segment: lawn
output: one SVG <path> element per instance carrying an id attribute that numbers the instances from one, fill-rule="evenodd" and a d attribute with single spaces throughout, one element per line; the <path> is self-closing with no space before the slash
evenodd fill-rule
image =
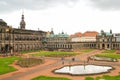
<path id="1" fill-rule="evenodd" d="M 21 59 L 20 58 L 20 57 L 8 57 L 4 58 L 0 58 L 0 75 L 10 72 L 18 70 L 13 67 L 8 65 L 12 64 L 15 60 Z"/>
<path id="2" fill-rule="evenodd" d="M 80 52 L 87 53 L 93 51 L 95 49 L 82 49 L 84 50 L 80 50 Z"/>
<path id="3" fill-rule="evenodd" d="M 117 51 L 115 50 L 106 50 L 101 53 L 115 53 Z"/>
<path id="4" fill-rule="evenodd" d="M 62 52 L 52 51 L 54 52 L 50 51 L 48 52 L 46 51 L 40 51 L 39 53 L 35 54 L 32 55 L 35 56 L 40 56 L 53 57 L 64 57 L 62 56 L 66 57 L 69 56 L 73 56 L 77 54 L 78 53 L 70 52 Z"/>
<path id="5" fill-rule="evenodd" d="M 28 51 L 21 51 L 22 54 L 26 54 L 32 52 L 40 52 L 42 50 L 30 50 Z"/>
<path id="6" fill-rule="evenodd" d="M 120 59 L 120 54 L 116 54 L 116 52 L 115 54 L 116 50 L 105 50 L 105 51 L 101 53 L 96 55 L 96 56 L 101 57 L 107 57 L 111 58 Z"/>
<path id="7" fill-rule="evenodd" d="M 120 59 L 120 54 L 113 54 L 105 53 L 101 53 L 103 54 L 98 54 L 95 56 L 102 57 L 106 57 L 111 58 Z"/>
<path id="8" fill-rule="evenodd" d="M 101 79 L 106 80 L 120 80 L 120 75 L 113 76 L 105 75 L 101 76 L 103 77 L 96 77 L 95 79 L 91 77 L 86 77 L 85 80 L 103 80 Z"/>
<path id="9" fill-rule="evenodd" d="M 40 76 L 32 79 L 33 80 L 70 80 L 72 79 L 58 77 L 54 77 L 44 76 Z"/>

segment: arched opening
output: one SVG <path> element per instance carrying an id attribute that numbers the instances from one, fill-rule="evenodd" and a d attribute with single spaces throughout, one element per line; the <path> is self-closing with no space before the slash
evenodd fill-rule
<path id="1" fill-rule="evenodd" d="M 105 44 L 102 44 L 102 49 L 105 49 Z"/>
<path id="2" fill-rule="evenodd" d="M 9 51 L 9 47 L 11 47 L 7 44 L 6 43 L 4 51 L 7 52 Z"/>
<path id="3" fill-rule="evenodd" d="M 107 48 L 110 48 L 110 45 L 108 43 Z"/>

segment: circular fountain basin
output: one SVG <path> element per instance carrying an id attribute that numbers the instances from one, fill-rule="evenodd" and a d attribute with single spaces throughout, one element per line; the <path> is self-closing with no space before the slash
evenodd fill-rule
<path id="1" fill-rule="evenodd" d="M 109 66 L 105 66 L 91 65 L 84 65 L 86 66 L 82 65 L 75 65 L 73 66 L 65 66 L 59 69 L 54 70 L 54 73 L 69 74 L 74 75 L 84 75 L 97 74 L 108 72 L 112 69 L 113 69 L 113 68 Z"/>

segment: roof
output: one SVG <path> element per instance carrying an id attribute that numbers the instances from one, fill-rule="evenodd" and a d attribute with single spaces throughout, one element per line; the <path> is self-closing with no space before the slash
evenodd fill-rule
<path id="1" fill-rule="evenodd" d="M 98 35 L 98 32 L 94 31 L 87 31 L 81 35 L 85 37 L 88 36 L 86 37 L 90 36 L 94 37 Z"/>
<path id="2" fill-rule="evenodd" d="M 82 35 L 82 33 L 80 32 L 78 32 L 74 34 L 69 37 L 81 37 Z"/>
<path id="3" fill-rule="evenodd" d="M 82 33 L 80 32 L 76 33 L 75 32 L 75 36 L 80 37 L 82 36 Z"/>
<path id="4" fill-rule="evenodd" d="M 65 33 L 61 33 L 54 35 L 55 34 L 51 34 L 48 36 L 52 38 L 55 37 L 59 37 L 64 38 L 62 37 L 66 38 L 64 37 L 69 37 L 69 35 Z"/>
<path id="5" fill-rule="evenodd" d="M 96 37 L 98 34 L 98 32 L 94 31 L 87 31 L 83 33 L 79 32 L 78 32 L 74 34 L 70 36 L 72 37 Z"/>
<path id="6" fill-rule="evenodd" d="M 113 35 L 109 32 L 104 32 L 104 35 L 109 36 Z M 102 33 L 99 33 L 98 36 L 102 36 Z"/>
<path id="7" fill-rule="evenodd" d="M 0 23 L 7 23 L 2 19 L 0 19 Z"/>
<path id="8" fill-rule="evenodd" d="M 0 19 L 0 22 L 6 22 L 2 19 Z"/>
<path id="9" fill-rule="evenodd" d="M 2 24 L 6 25 L 7 23 L 2 19 L 0 19 L 0 24 L 1 24 L 4 25 Z"/>

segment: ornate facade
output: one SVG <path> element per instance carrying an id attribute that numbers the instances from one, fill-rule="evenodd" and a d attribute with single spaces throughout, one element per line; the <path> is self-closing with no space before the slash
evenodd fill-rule
<path id="1" fill-rule="evenodd" d="M 109 49 L 107 50 L 114 49 L 120 49 L 120 34 L 119 33 L 115 33 L 113 34 L 111 29 L 110 32 L 104 32 L 102 29 L 101 32 L 95 35 L 93 40 L 91 39 L 87 40 L 88 38 L 84 41 L 83 39 L 81 42 L 82 37 L 78 37 L 80 38 L 78 42 L 76 42 L 72 41 L 72 48 L 75 49 L 82 49 L 85 48 L 83 49 L 88 48 L 92 49 L 90 48 L 95 49 Z M 90 39 L 90 36 L 89 37 Z"/>
<path id="2" fill-rule="evenodd" d="M 14 28 L 13 29 L 10 25 L 9 27 L 6 22 L 1 19 L 0 20 L 0 50 L 2 53 L 7 52 L 13 51 L 16 52 L 28 50 L 33 50 L 42 49 L 43 47 L 42 42 L 43 44 L 43 39 L 45 39 L 46 33 L 47 32 L 41 31 L 37 30 L 39 31 L 31 30 L 26 30 L 25 27 L 24 15 L 22 15 L 22 19 L 20 23 L 20 29 Z"/>
<path id="3" fill-rule="evenodd" d="M 72 49 L 72 47 L 69 36 L 63 32 L 55 35 L 53 31 L 54 30 L 52 30 L 49 35 L 48 35 L 46 39 L 48 40 L 46 40 L 47 42 L 47 49 L 52 50 L 56 50 L 63 51 L 61 50 L 65 51 L 68 51 Z"/>
<path id="4" fill-rule="evenodd" d="M 81 33 L 77 33 L 77 37 L 70 37 L 65 33 L 63 32 L 55 35 L 52 28 L 51 32 L 47 32 L 49 33 L 43 31 L 37 30 L 39 31 L 31 30 L 26 30 L 25 27 L 26 24 L 24 19 L 24 15 L 22 14 L 20 25 L 20 29 L 14 28 L 13 29 L 10 25 L 9 27 L 6 22 L 1 19 L 0 20 L 0 49 L 1 53 L 12 52 L 18 52 L 28 50 L 26 51 L 31 50 L 43 49 L 52 50 L 62 50 L 69 51 L 77 49 L 89 48 L 96 49 L 120 49 L 120 33 L 113 34 L 112 31 L 111 29 L 110 32 L 104 32 L 102 29 L 101 33 L 98 33 L 94 31 L 92 32 L 88 31 L 83 34 Z"/>
<path id="5" fill-rule="evenodd" d="M 88 48 L 86 49 L 90 48 L 95 49 L 96 47 L 96 37 L 98 33 L 99 32 L 93 31 L 86 31 L 86 32 L 82 34 L 81 32 L 79 36 L 74 35 L 74 36 L 72 39 L 71 37 L 72 45 L 73 50 L 78 49 L 78 50 L 80 49 L 84 49 Z M 73 35 L 72 34 L 72 36 L 73 36 Z"/>
<path id="6" fill-rule="evenodd" d="M 96 37 L 97 42 L 96 40 L 96 42 L 97 46 L 95 46 L 99 49 L 120 49 L 120 35 L 118 34 L 113 34 L 111 29 L 110 32 L 104 32 L 102 29 L 101 33 L 99 33 Z"/>

